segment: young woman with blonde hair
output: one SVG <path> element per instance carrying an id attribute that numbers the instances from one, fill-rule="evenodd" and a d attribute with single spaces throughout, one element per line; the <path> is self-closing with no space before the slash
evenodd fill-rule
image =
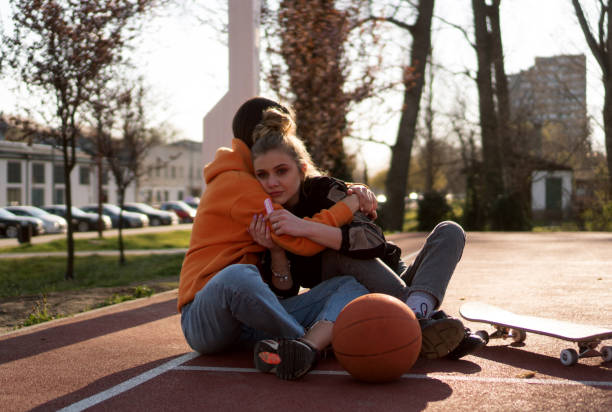
<path id="1" fill-rule="evenodd" d="M 252 153 L 255 176 L 272 200 L 285 208 L 265 216 L 254 216 L 249 231 L 257 242 L 269 249 L 267 264 L 273 273 L 281 271 L 287 275 L 280 280 L 271 278 L 272 289 L 280 296 L 294 296 L 301 287 L 311 288 L 336 276 L 353 276 L 371 292 L 386 293 L 405 301 L 421 320 L 423 336 L 422 356 L 429 359 L 447 356 L 457 359 L 484 344 L 478 336 L 470 334 L 459 320 L 450 318 L 440 311 L 435 311 L 440 305 L 455 267 L 461 256 L 465 242 L 465 233 L 455 222 L 442 222 L 432 231 L 412 265 L 408 266 L 401 260 L 401 249 L 386 240 L 381 228 L 361 212 L 356 212 L 351 223 L 336 228 L 302 220 L 345 199 L 348 188 L 343 182 L 324 175 L 315 167 L 302 141 L 295 134 L 295 123 L 291 114 L 271 108 L 264 112 L 262 120 L 254 129 Z M 313 256 L 300 256 L 287 251 L 273 241 L 272 234 L 304 236 L 328 248 L 324 251 Z"/>

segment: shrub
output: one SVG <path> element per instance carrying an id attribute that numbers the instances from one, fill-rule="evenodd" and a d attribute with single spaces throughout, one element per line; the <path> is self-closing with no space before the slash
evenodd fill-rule
<path id="1" fill-rule="evenodd" d="M 527 231 L 531 230 L 532 226 L 525 204 L 521 200 L 518 194 L 502 195 L 497 199 L 492 208 L 491 215 L 491 230 L 512 231 Z"/>
<path id="2" fill-rule="evenodd" d="M 439 222 L 446 220 L 453 219 L 451 206 L 450 208 L 443 193 L 435 192 L 424 193 L 422 200 L 421 198 L 418 202 L 418 209 L 417 214 L 418 226 L 417 230 L 422 231 L 431 231 Z"/>

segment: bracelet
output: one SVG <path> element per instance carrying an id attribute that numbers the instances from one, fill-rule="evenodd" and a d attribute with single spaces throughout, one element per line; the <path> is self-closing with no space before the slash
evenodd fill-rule
<path id="1" fill-rule="evenodd" d="M 274 271 L 272 271 L 272 275 L 276 278 L 282 281 L 287 281 L 289 278 L 289 274 L 280 274 Z"/>

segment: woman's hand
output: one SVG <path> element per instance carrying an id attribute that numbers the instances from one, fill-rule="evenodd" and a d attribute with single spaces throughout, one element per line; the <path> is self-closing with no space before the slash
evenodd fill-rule
<path id="1" fill-rule="evenodd" d="M 377 218 L 377 202 L 375 194 L 365 185 L 356 184 L 349 187 L 347 191 L 347 195 L 355 194 L 359 199 L 359 210 L 371 219 L 374 220 Z"/>
<path id="2" fill-rule="evenodd" d="M 305 236 L 305 221 L 297 217 L 290 212 L 284 209 L 278 209 L 269 214 L 265 219 L 269 222 L 273 232 L 277 235 L 283 235 L 283 234 L 300 237 L 301 236 Z"/>
<path id="3" fill-rule="evenodd" d="M 257 214 L 253 216 L 253 219 L 247 231 L 252 237 L 255 242 L 264 247 L 271 250 L 281 249 L 272 239 L 270 235 L 270 230 L 267 224 L 263 215 Z"/>

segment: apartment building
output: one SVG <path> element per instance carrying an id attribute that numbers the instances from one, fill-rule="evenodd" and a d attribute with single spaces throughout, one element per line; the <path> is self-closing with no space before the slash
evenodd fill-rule
<path id="1" fill-rule="evenodd" d="M 534 66 L 517 74 L 508 76 L 511 108 L 514 121 L 518 124 L 530 123 L 531 132 L 527 143 L 533 154 L 543 157 L 554 151 L 587 152 L 591 149 L 588 138 L 588 122 L 586 106 L 586 55 L 563 55 L 547 57 L 536 57 Z"/>

